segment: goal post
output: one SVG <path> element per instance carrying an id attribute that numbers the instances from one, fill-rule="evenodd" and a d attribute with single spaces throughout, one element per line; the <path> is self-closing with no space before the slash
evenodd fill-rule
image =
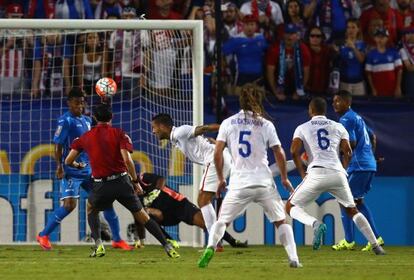
<path id="1" fill-rule="evenodd" d="M 159 143 L 151 131 L 151 117 L 158 113 L 170 113 L 177 125 L 188 124 L 203 125 L 203 22 L 194 20 L 91 20 L 0 19 L 0 123 L 1 127 L 0 156 L 0 206 L 5 209 L 0 226 L 0 243 L 33 242 L 37 233 L 45 224 L 48 217 L 59 204 L 59 182 L 54 177 L 55 166 L 52 141 L 58 117 L 67 110 L 65 86 L 86 86 L 84 76 L 89 75 L 96 76 L 99 70 L 102 78 L 107 73 L 123 86 L 112 100 L 114 111 L 114 125 L 122 127 L 132 138 L 135 150 L 132 156 L 141 171 L 153 171 L 165 176 L 171 187 L 183 192 L 191 201 L 196 202 L 203 167 L 191 163 L 170 145 Z M 52 237 L 53 242 L 76 243 L 83 241 L 87 230 L 85 210 L 86 193 L 82 193 L 76 210 L 64 220 Z M 196 227 L 181 227 L 167 229 L 171 234 L 181 240 L 184 245 L 203 246 L 203 232 Z M 103 42 L 101 48 L 102 60 L 88 61 L 89 33 L 99 33 L 98 40 Z M 124 56 L 131 52 L 131 58 L 139 60 L 139 72 L 131 71 L 131 76 L 124 75 Z M 55 87 L 64 87 L 59 91 L 53 93 L 53 83 L 57 78 L 43 69 L 47 63 L 50 69 L 61 67 L 61 83 L 56 82 Z M 125 212 L 116 206 L 121 222 L 121 236 L 126 239 L 126 229 L 131 220 Z M 58 43 L 71 45 L 71 55 L 64 46 L 61 51 L 46 55 L 48 48 L 57 48 Z M 100 100 L 94 93 L 86 97 L 89 106 L 87 112 Z M 10 78 L 15 81 L 19 74 L 20 81 L 7 88 Z M 34 91 L 36 78 L 45 84 Z M 46 37 L 51 34 L 56 37 L 50 43 Z M 117 58 L 117 47 L 122 54 Z M 77 59 L 86 63 L 80 66 Z M 58 58 L 62 58 L 59 63 L 54 62 Z M 93 93 L 93 82 L 89 87 Z M 128 61 L 135 67 L 135 61 Z M 97 66 L 97 61 L 101 61 L 101 66 Z M 95 53 L 89 56 L 95 59 Z"/>

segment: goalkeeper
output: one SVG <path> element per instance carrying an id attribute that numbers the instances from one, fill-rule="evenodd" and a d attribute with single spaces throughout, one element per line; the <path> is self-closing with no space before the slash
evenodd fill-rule
<path id="1" fill-rule="evenodd" d="M 156 174 L 148 173 L 143 173 L 140 180 L 140 184 L 143 190 L 143 194 L 139 196 L 148 214 L 162 226 L 172 226 L 177 225 L 181 222 L 184 222 L 189 225 L 194 225 L 206 230 L 205 223 L 200 209 L 188 200 L 184 195 L 169 188 L 166 184 L 165 178 Z M 229 243 L 233 247 L 247 247 L 247 241 L 242 242 L 233 238 L 229 233 L 225 232 L 223 239 Z M 143 246 L 143 242 L 145 238 L 145 230 L 138 228 L 136 229 L 139 239 L 134 246 L 138 247 Z M 178 243 L 170 237 L 168 240 L 174 247 L 178 247 Z"/>

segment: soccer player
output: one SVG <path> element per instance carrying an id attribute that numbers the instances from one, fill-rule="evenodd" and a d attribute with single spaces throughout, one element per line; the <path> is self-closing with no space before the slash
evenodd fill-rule
<path id="1" fill-rule="evenodd" d="M 340 91 L 334 96 L 333 105 L 334 111 L 341 116 L 339 122 L 344 126 L 348 133 L 350 142 L 353 152 L 351 160 L 347 169 L 349 185 L 357 208 L 367 219 L 380 245 L 384 244 L 383 238 L 378 233 L 371 211 L 364 202 L 364 197 L 370 189 L 377 168 L 374 153 L 376 146 L 376 137 L 372 130 L 366 125 L 362 117 L 351 109 L 352 97 L 350 93 L 346 91 Z M 354 228 L 352 220 L 345 214 L 345 209 L 341 206 L 342 217 L 342 221 L 345 233 L 345 238 L 331 247 L 335 250 L 351 250 L 355 249 L 354 232 Z M 369 242 L 361 251 L 369 251 L 373 248 Z"/>
<path id="2" fill-rule="evenodd" d="M 181 222 L 184 222 L 189 225 L 195 225 L 206 231 L 205 223 L 201 213 L 201 210 L 187 199 L 184 195 L 169 188 L 166 184 L 165 178 L 156 174 L 148 173 L 141 174 L 140 184 L 143 190 L 143 194 L 140 195 L 140 199 L 149 215 L 160 224 L 164 226 L 170 226 L 177 225 Z M 247 242 L 242 242 L 233 238 L 230 234 L 226 232 L 223 238 L 226 241 L 233 247 L 247 247 Z M 170 240 L 173 245 L 177 246 L 176 241 L 171 238 Z M 146 232 L 138 229 L 138 235 L 143 232 Z M 144 239 L 145 235 L 139 237 L 140 240 Z"/>
<path id="3" fill-rule="evenodd" d="M 58 125 L 53 140 L 55 144 L 55 159 L 57 164 L 56 177 L 61 180 L 61 198 L 63 205 L 55 210 L 53 214 L 50 216 L 45 228 L 40 232 L 36 238 L 40 245 L 45 250 L 50 250 L 52 247 L 49 238 L 50 233 L 60 224 L 62 220 L 76 208 L 79 195 L 80 187 L 89 192 L 92 186 L 91 177 L 91 170 L 88 157 L 85 153 L 81 153 L 77 161 L 71 166 L 64 165 L 64 160 L 70 150 L 70 145 L 72 141 L 91 129 L 91 118 L 87 116 L 83 115 L 84 107 L 84 93 L 79 87 L 73 87 L 68 95 L 67 104 L 70 109 L 57 120 Z M 118 218 L 113 208 L 111 207 L 104 210 L 104 216 L 108 223 L 111 229 L 113 239 L 112 244 L 113 248 L 120 248 L 126 250 L 132 249 L 120 236 L 120 227 Z"/>
<path id="4" fill-rule="evenodd" d="M 89 196 L 87 205 L 88 221 L 92 233 L 92 237 L 95 241 L 95 247 L 90 257 L 101 257 L 105 255 L 105 249 L 102 243 L 99 218 L 99 212 L 105 209 L 111 208 L 115 199 L 132 213 L 136 224 L 143 224 L 148 231 L 162 244 L 166 252 L 169 256 L 175 258 L 180 256 L 178 254 L 167 241 L 158 224 L 147 215 L 136 195 L 143 191 L 139 184 L 135 166 L 130 154 L 133 150 L 131 139 L 125 132 L 118 128 L 111 127 L 112 113 L 110 105 L 106 104 L 101 104 L 95 107 L 94 116 L 98 124 L 89 131 L 74 140 L 71 146 L 71 150 L 65 160 L 65 164 L 72 166 L 77 164 L 75 160 L 82 152 L 86 152 L 89 156 L 93 179 L 93 187 Z"/>
<path id="5" fill-rule="evenodd" d="M 167 139 L 185 155 L 188 159 L 194 163 L 204 166 L 204 172 L 199 187 L 198 203 L 208 232 L 210 233 L 211 227 L 216 220 L 216 211 L 211 203 L 217 191 L 217 174 L 215 165 L 213 161 L 214 148 L 215 146 L 202 136 L 205 133 L 218 131 L 220 125 L 214 124 L 196 126 L 184 125 L 177 127 L 173 126 L 173 121 L 170 115 L 166 114 L 158 114 L 152 118 L 152 131 L 160 140 Z M 223 168 L 224 176 L 228 177 L 231 166 L 231 156 L 227 149 L 224 152 L 224 161 Z"/>
<path id="6" fill-rule="evenodd" d="M 380 255 L 386 254 L 379 244 L 365 216 L 357 210 L 347 181 L 345 168 L 347 168 L 352 155 L 352 150 L 349 141 L 349 135 L 345 128 L 339 123 L 333 121 L 326 118 L 326 102 L 323 98 L 317 97 L 312 99 L 309 105 L 309 113 L 311 120 L 297 127 L 294 133 L 291 148 L 292 157 L 303 180 L 290 197 L 286 205 L 286 211 L 293 218 L 308 226 L 312 226 L 314 230 L 313 249 L 316 250 L 320 248 L 323 236 L 326 231 L 327 226 L 305 212 L 304 207 L 314 200 L 323 192 L 328 192 L 334 196 L 340 204 L 344 207 L 346 212 L 372 246 L 375 254 Z M 306 176 L 299 156 L 303 146 L 309 158 L 309 163 Z M 343 154 L 342 165 L 339 156 L 340 150 Z"/>
<path id="7" fill-rule="evenodd" d="M 296 268 L 301 267 L 297 254 L 292 228 L 285 220 L 284 205 L 276 188 L 271 171 L 268 165 L 267 149 L 271 148 L 280 170 L 282 183 L 289 192 L 294 191 L 287 175 L 285 154 L 278 137 L 274 124 L 263 117 L 264 111 L 262 105 L 261 94 L 253 84 L 248 84 L 241 89 L 240 102 L 241 111 L 225 120 L 221 125 L 216 141 L 214 156 L 214 161 L 217 171 L 219 192 L 226 186 L 224 167 L 224 154 L 225 144 L 229 148 L 234 164 L 230 175 L 229 190 L 223 201 L 218 219 L 211 228 L 207 247 L 198 262 L 200 268 L 207 267 L 213 256 L 218 242 L 222 237 L 227 226 L 244 211 L 250 202 L 255 202 L 262 206 L 269 220 L 275 225 L 282 244 L 287 252 L 290 267 Z"/>

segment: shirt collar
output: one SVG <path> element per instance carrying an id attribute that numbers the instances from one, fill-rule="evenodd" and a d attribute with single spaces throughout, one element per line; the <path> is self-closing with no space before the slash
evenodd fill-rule
<path id="1" fill-rule="evenodd" d="M 176 128 L 177 127 L 173 126 L 170 133 L 170 141 L 173 141 L 173 133 Z"/>
<path id="2" fill-rule="evenodd" d="M 312 120 L 315 119 L 327 119 L 327 117 L 323 115 L 315 115 L 317 116 L 313 116 L 312 119 Z"/>

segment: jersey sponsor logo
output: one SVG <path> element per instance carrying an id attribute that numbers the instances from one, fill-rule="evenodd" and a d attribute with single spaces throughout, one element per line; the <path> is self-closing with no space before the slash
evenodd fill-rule
<path id="1" fill-rule="evenodd" d="M 63 126 L 59 125 L 56 130 L 55 133 L 55 137 L 58 137 L 61 133 Z"/>

